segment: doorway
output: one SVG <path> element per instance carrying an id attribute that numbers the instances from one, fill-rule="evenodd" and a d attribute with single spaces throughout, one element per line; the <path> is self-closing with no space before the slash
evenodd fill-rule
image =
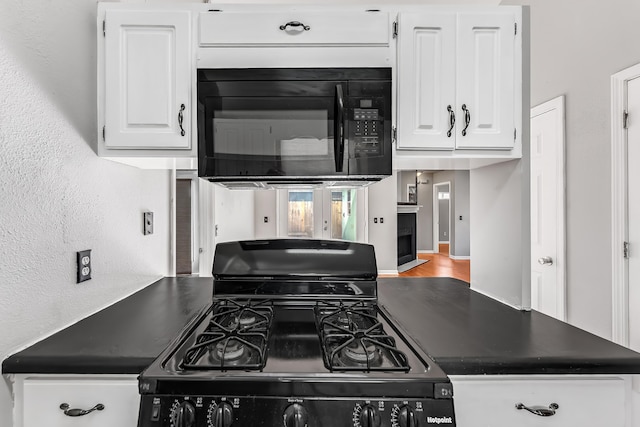
<path id="1" fill-rule="evenodd" d="M 451 214 L 451 206 L 450 202 L 451 188 L 451 183 L 448 181 L 435 184 L 433 194 L 434 199 L 433 204 L 433 236 L 434 242 L 433 244 L 434 252 L 441 253 L 440 248 L 441 243 L 447 256 L 450 256 L 450 248 L 451 226 L 450 222 Z"/>
<path id="2" fill-rule="evenodd" d="M 612 336 L 614 341 L 636 350 L 640 350 L 640 249 L 640 184 L 640 169 L 632 166 L 640 163 L 640 120 L 636 120 L 640 115 L 640 63 L 612 76 L 611 83 L 612 178 L 612 241 L 613 327 Z"/>
<path id="3" fill-rule="evenodd" d="M 367 200 L 366 189 L 342 188 L 324 188 L 322 189 L 282 189 L 277 191 L 277 236 L 285 238 L 307 238 L 367 242 L 366 210 Z"/>

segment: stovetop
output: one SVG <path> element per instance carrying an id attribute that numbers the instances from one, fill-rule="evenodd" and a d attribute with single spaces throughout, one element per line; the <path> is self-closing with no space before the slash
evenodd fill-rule
<path id="1" fill-rule="evenodd" d="M 426 426 L 434 423 L 455 425 L 451 384 L 446 375 L 377 302 L 377 270 L 373 246 L 348 242 L 305 240 L 265 240 L 217 244 L 213 267 L 214 287 L 212 302 L 201 310 L 168 347 L 139 377 L 141 399 L 139 427 L 249 426 L 262 427 L 278 425 L 304 427 Z"/>
<path id="2" fill-rule="evenodd" d="M 217 299 L 200 313 L 182 332 L 174 342 L 140 377 L 141 393 L 195 393 L 205 381 L 226 382 L 226 387 L 238 390 L 252 381 L 252 390 L 261 389 L 261 394 L 310 395 L 321 393 L 338 394 L 342 392 L 349 395 L 365 390 L 369 392 L 378 384 L 385 384 L 385 394 L 390 394 L 391 384 L 399 385 L 397 393 L 407 393 L 406 382 L 448 382 L 446 375 L 418 346 L 395 325 L 387 312 L 375 303 L 354 300 L 328 301 L 289 300 L 285 302 L 261 298 L 257 299 Z M 425 397 L 425 389 L 415 392 Z M 336 383 L 342 383 L 340 390 L 336 390 Z"/>

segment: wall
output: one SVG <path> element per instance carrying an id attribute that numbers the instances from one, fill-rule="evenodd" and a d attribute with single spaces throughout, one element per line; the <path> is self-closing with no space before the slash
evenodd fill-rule
<path id="1" fill-rule="evenodd" d="M 455 171 L 455 178 L 456 190 L 453 196 L 455 204 L 455 210 L 452 219 L 452 223 L 456 231 L 455 240 L 455 253 L 451 255 L 458 258 L 465 258 L 470 256 L 470 175 L 469 171 Z"/>
<path id="2" fill-rule="evenodd" d="M 609 254 L 611 243 L 611 210 L 610 75 L 640 62 L 640 52 L 635 43 L 640 37 L 638 18 L 640 14 L 640 3 L 636 0 L 612 0 L 604 2 L 595 0 L 508 0 L 501 4 L 531 4 L 531 107 L 562 94 L 566 94 L 566 122 L 567 282 L 568 322 L 606 338 L 611 338 L 611 279 L 612 269 Z M 595 251 L 605 251 L 597 263 L 589 262 Z"/>
<path id="3" fill-rule="evenodd" d="M 374 245 L 378 270 L 385 273 L 392 273 L 397 272 L 397 205 L 395 201 L 397 200 L 397 173 L 395 170 L 393 175 L 369 186 L 368 191 L 369 205 L 368 214 L 369 236 L 369 243 Z M 384 218 L 384 223 L 374 223 L 374 218 L 380 218 Z"/>
<path id="4" fill-rule="evenodd" d="M 276 190 L 256 190 L 254 195 L 255 217 L 254 227 L 256 239 L 264 239 L 277 237 L 276 221 L 277 217 Z M 268 222 L 264 223 L 264 217 L 268 217 Z"/>
<path id="5" fill-rule="evenodd" d="M 409 202 L 408 192 L 407 191 L 407 185 L 416 185 L 416 170 L 398 170 L 397 191 L 398 196 L 397 201 L 400 202 Z M 419 203 L 422 201 L 418 201 Z"/>
<path id="6" fill-rule="evenodd" d="M 51 2 L 26 0 L 0 3 L 0 173 L 0 325 L 0 359 L 140 289 L 169 271 L 169 173 L 162 171 L 144 171 L 96 157 L 96 56 L 95 3 L 82 0 Z M 75 284 L 77 250 L 92 249 L 93 279 L 83 284 Z M 0 382 L 0 425 L 10 426 L 11 403 L 5 382 Z M 154 211 L 155 233 L 149 236 L 142 235 L 142 211 Z"/>
<path id="7" fill-rule="evenodd" d="M 418 203 L 420 207 L 417 217 L 417 248 L 418 252 L 433 252 L 433 187 L 433 173 L 423 172 L 418 178 Z"/>

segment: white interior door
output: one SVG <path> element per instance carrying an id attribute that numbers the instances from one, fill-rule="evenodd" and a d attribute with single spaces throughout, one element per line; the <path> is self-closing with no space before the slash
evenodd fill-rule
<path id="1" fill-rule="evenodd" d="M 565 297 L 564 216 L 564 97 L 559 97 L 531 109 L 531 275 L 531 303 L 533 309 L 564 321 L 566 320 Z"/>
<path id="2" fill-rule="evenodd" d="M 628 255 L 628 282 L 629 294 L 628 298 L 629 306 L 629 347 L 637 351 L 640 350 L 640 184 L 640 169 L 638 165 L 640 161 L 640 76 L 627 82 L 627 111 L 629 116 L 627 131 L 627 167 L 628 211 L 627 218 L 629 250 Z"/>

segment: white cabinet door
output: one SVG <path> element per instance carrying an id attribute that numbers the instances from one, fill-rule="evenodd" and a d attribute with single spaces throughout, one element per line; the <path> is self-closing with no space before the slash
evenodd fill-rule
<path id="1" fill-rule="evenodd" d="M 512 12 L 493 11 L 485 13 L 458 13 L 457 32 L 457 101 L 458 133 L 456 139 L 456 148 L 512 148 L 515 143 L 514 128 L 515 112 L 515 17 Z"/>
<path id="2" fill-rule="evenodd" d="M 612 377 L 595 377 L 586 375 L 579 378 L 575 377 L 505 376 L 452 376 L 456 422 L 457 427 L 554 427 L 593 426 L 624 427 L 626 423 L 626 387 L 624 379 Z M 541 416 L 516 407 L 519 403 L 531 409 L 542 408 L 548 409 L 553 404 L 558 405 L 553 416 Z"/>
<path id="3" fill-rule="evenodd" d="M 190 149 L 191 50 L 190 11 L 149 11 L 107 10 L 105 17 L 105 121 L 104 137 L 106 149 Z"/>
<path id="4" fill-rule="evenodd" d="M 25 379 L 22 387 L 23 395 L 16 394 L 16 400 L 22 399 L 21 405 L 17 400 L 16 405 L 21 408 L 21 414 L 17 414 L 16 427 L 39 427 L 43 426 L 56 427 L 80 426 L 87 427 L 137 426 L 137 422 L 140 398 L 138 392 L 137 381 L 134 376 L 130 378 L 80 378 L 76 376 L 68 378 L 58 377 L 49 378 L 45 377 L 29 378 Z M 85 415 L 74 417 L 66 415 L 60 405 L 66 403 L 72 409 L 79 409 L 88 410 L 99 404 L 103 405 L 103 410 L 95 410 Z M 20 425 L 20 415 L 23 421 Z"/>
<path id="5" fill-rule="evenodd" d="M 455 112 L 455 69 L 456 65 L 455 48 L 455 35 L 456 13 L 402 13 L 399 17 L 398 52 L 398 108 L 397 112 L 398 122 L 398 149 L 453 149 L 455 145 L 455 128 L 452 124 L 452 119 Z"/>

